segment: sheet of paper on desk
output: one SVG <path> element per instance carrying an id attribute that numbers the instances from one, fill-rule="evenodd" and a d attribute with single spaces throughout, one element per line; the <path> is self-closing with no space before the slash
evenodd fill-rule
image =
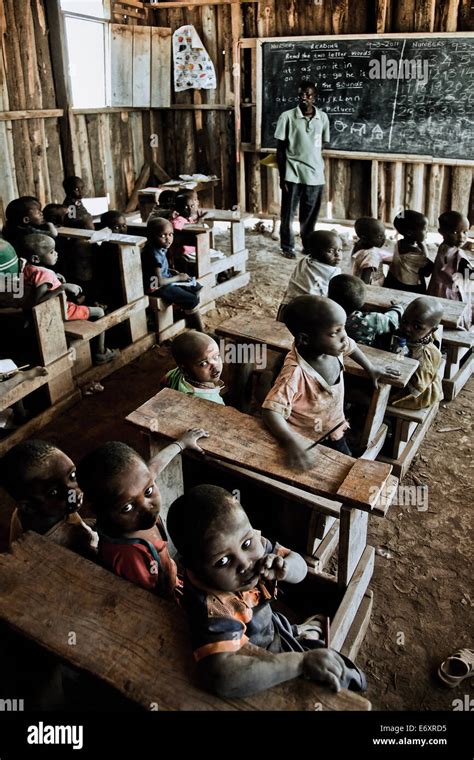
<path id="1" fill-rule="evenodd" d="M 7 373 L 14 371 L 17 369 L 17 365 L 10 359 L 1 359 L 0 362 L 0 374 Z"/>
<path id="2" fill-rule="evenodd" d="M 111 229 L 107 227 L 103 228 L 103 229 L 95 231 L 92 235 L 89 240 L 90 243 L 94 243 L 99 245 L 103 242 L 109 241 L 113 234 Z"/>

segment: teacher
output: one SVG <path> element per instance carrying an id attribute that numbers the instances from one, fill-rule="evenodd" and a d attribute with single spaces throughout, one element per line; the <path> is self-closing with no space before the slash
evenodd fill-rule
<path id="1" fill-rule="evenodd" d="M 307 81 L 301 81 L 298 87 L 299 104 L 296 108 L 285 111 L 279 116 L 274 135 L 277 140 L 277 159 L 282 193 L 280 238 L 282 255 L 286 258 L 295 259 L 295 238 L 293 228 L 293 221 L 299 204 L 300 231 L 304 252 L 306 251 L 308 238 L 315 226 L 320 208 L 324 181 L 324 163 L 321 152 L 323 148 L 328 147 L 330 136 L 328 115 L 314 106 L 316 95 L 316 85 Z"/>

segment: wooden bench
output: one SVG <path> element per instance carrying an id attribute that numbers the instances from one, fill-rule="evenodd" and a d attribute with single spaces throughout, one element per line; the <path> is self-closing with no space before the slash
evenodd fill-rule
<path id="1" fill-rule="evenodd" d="M 393 303 L 399 304 L 405 307 L 414 300 L 420 297 L 420 294 L 415 294 L 404 291 L 377 286 L 367 285 L 365 302 L 363 307 L 365 311 L 386 311 L 393 307 Z M 440 323 L 446 328 L 456 329 L 466 308 L 466 304 L 461 302 L 440 298 L 436 298 L 443 305 L 443 316 Z"/>
<path id="2" fill-rule="evenodd" d="M 136 586 L 61 546 L 53 546 L 47 538 L 33 533 L 28 533 L 14 544 L 10 553 L 0 555 L 0 618 L 16 633 L 34 642 L 70 665 L 99 679 L 117 690 L 131 702 L 151 711 L 188 710 L 370 710 L 371 704 L 363 697 L 345 690 L 336 694 L 309 681 L 298 679 L 276 686 L 262 693 L 243 699 L 221 699 L 202 690 L 197 683 L 185 614 L 176 605 Z M 269 653 L 247 644 L 241 653 L 269 658 Z M 69 644 L 71 631 L 75 632 L 75 646 Z"/>
<path id="3" fill-rule="evenodd" d="M 268 507 L 268 516 L 278 508 L 278 495 L 292 492 L 294 514 L 303 509 L 308 519 L 307 533 L 308 563 L 314 567 L 314 573 L 325 587 L 326 592 L 339 600 L 332 619 L 331 640 L 335 648 L 341 648 L 345 643 L 354 653 L 360 644 L 369 621 L 371 603 L 366 594 L 373 571 L 374 549 L 366 543 L 368 514 L 384 516 L 396 491 L 397 480 L 390 475 L 392 468 L 386 464 L 361 459 L 357 460 L 322 446 L 315 447 L 315 465 L 304 472 L 292 470 L 285 462 L 283 450 L 258 419 L 243 414 L 234 409 L 165 389 L 128 416 L 126 420 L 148 434 L 150 457 L 190 427 L 204 427 L 210 431 L 210 437 L 199 441 L 206 454 L 206 460 L 199 459 L 199 482 L 212 482 L 213 470 L 216 466 L 227 474 L 228 483 L 238 484 L 238 477 L 263 493 L 270 491 L 271 497 Z M 160 490 L 162 501 L 162 513 L 165 520 L 170 503 L 182 493 L 184 488 L 182 457 L 178 455 L 160 476 Z M 328 529 L 323 540 L 316 543 L 320 514 L 339 519 L 338 571 L 337 579 L 320 569 L 337 545 L 337 530 Z M 363 601 L 365 606 L 354 627 L 353 623 Z M 257 503 L 266 502 L 262 495 Z M 284 543 L 285 536 L 277 536 Z M 191 456 L 187 451 L 185 459 Z"/>
<path id="4" fill-rule="evenodd" d="M 104 245 L 114 246 L 120 277 L 120 288 L 123 305 L 101 319 L 94 322 L 83 320 L 65 321 L 65 331 L 75 351 L 74 373 L 76 382 L 81 388 L 110 374 L 131 361 L 148 349 L 156 342 L 155 335 L 147 330 L 146 309 L 149 303 L 148 297 L 144 295 L 140 250 L 146 242 L 146 238 L 124 235 L 113 234 Z M 122 349 L 117 357 L 107 364 L 93 367 L 90 346 L 90 340 L 105 331 L 122 323 L 126 323 L 128 345 Z M 95 232 L 88 230 L 79 230 L 63 227 L 58 230 L 60 236 L 88 243 Z"/>
<path id="5" fill-rule="evenodd" d="M 446 359 L 446 366 L 443 381 L 443 389 L 445 400 L 450 401 L 457 397 L 457 396 L 471 376 L 474 370 L 474 356 L 473 352 L 474 336 L 473 327 L 470 331 L 445 329 L 443 333 L 442 346 L 442 350 L 446 349 L 447 354 Z"/>
<path id="6" fill-rule="evenodd" d="M 376 458 L 385 440 L 386 427 L 383 423 L 391 387 L 405 387 L 418 366 L 418 361 L 404 358 L 403 362 L 397 361 L 393 354 L 371 347 L 359 345 L 360 350 L 383 374 L 378 389 L 373 389 L 372 396 L 360 442 L 361 447 L 365 450 L 364 458 Z M 294 343 L 294 338 L 284 324 L 265 317 L 259 317 L 257 321 L 253 316 L 243 314 L 225 321 L 216 328 L 216 332 L 224 338 L 238 343 L 265 344 L 269 349 L 279 352 L 288 352 Z M 356 377 L 367 377 L 365 370 L 348 356 L 344 361 L 345 372 Z M 400 374 L 396 377 L 386 373 L 387 366 L 396 369 Z"/>
<path id="7" fill-rule="evenodd" d="M 401 479 L 407 472 L 428 430 L 436 417 L 439 407 L 439 403 L 433 406 L 418 410 L 405 409 L 388 405 L 386 411 L 386 416 L 394 421 L 393 442 L 392 456 L 380 455 L 379 460 L 392 465 L 394 474 Z"/>
<path id="8" fill-rule="evenodd" d="M 59 296 L 37 305 L 31 311 L 36 340 L 36 349 L 41 366 L 46 368 L 47 374 L 16 384 L 14 379 L 0 383 L 0 410 L 5 410 L 43 386 L 46 388 L 50 406 L 4 438 L 0 440 L 0 456 L 15 444 L 30 437 L 43 426 L 49 423 L 54 416 L 64 411 L 80 399 L 80 394 L 76 389 L 72 378 L 73 357 L 67 345 L 63 324 L 63 298 Z M 2 314 L 0 309 L 0 332 Z"/>

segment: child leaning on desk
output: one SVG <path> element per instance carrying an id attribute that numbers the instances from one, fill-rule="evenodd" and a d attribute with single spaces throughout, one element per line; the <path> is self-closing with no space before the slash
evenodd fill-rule
<path id="1" fill-rule="evenodd" d="M 348 355 L 366 371 L 375 385 L 382 373 L 376 369 L 347 334 L 345 329 L 346 313 L 338 304 L 328 298 L 317 296 L 300 296 L 287 305 L 283 313 L 283 321 L 295 339 L 294 345 L 287 355 L 282 369 L 262 406 L 264 423 L 285 448 L 290 465 L 306 469 L 311 463 L 307 445 L 301 442 L 297 433 L 313 444 L 316 440 L 326 446 L 345 454 L 352 455 L 343 433 L 350 427 L 344 415 L 343 357 Z"/>

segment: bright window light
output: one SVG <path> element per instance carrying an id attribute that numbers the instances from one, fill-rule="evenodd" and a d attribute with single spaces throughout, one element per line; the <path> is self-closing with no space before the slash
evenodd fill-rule
<path id="1" fill-rule="evenodd" d="M 104 5 L 103 0 L 61 0 L 60 6 L 63 11 L 101 18 L 105 18 Z"/>
<path id="2" fill-rule="evenodd" d="M 72 107 L 77 108 L 98 108 L 106 106 L 105 70 L 105 43 L 104 36 L 108 25 L 65 16 L 65 23 L 70 77 L 72 92 Z"/>

